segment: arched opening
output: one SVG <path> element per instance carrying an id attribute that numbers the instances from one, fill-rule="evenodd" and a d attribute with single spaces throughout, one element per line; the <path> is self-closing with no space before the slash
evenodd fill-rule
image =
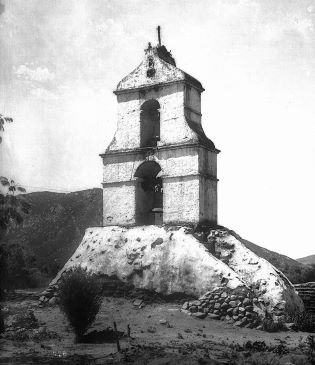
<path id="1" fill-rule="evenodd" d="M 159 164 L 153 161 L 149 161 L 141 164 L 136 171 L 135 176 L 137 178 L 136 195 L 136 225 L 158 225 L 163 223 L 163 192 L 162 179 L 158 175 L 161 170 L 161 168 Z"/>
<path id="2" fill-rule="evenodd" d="M 151 99 L 145 102 L 144 102 L 141 108 L 140 121 L 141 125 L 140 130 L 140 147 L 156 147 L 157 143 L 160 139 L 160 111 L 159 113 L 160 104 L 155 99 Z"/>

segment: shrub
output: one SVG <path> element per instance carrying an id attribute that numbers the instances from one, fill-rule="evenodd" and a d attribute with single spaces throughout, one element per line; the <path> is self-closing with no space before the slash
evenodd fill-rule
<path id="1" fill-rule="evenodd" d="M 293 322 L 296 329 L 300 331 L 307 332 L 315 333 L 315 314 L 313 314 L 305 311 L 303 312 L 299 312 L 289 317 L 288 321 Z"/>
<path id="2" fill-rule="evenodd" d="M 4 317 L 3 312 L 1 306 L 0 307 L 0 334 L 4 332 L 5 330 Z"/>
<path id="3" fill-rule="evenodd" d="M 29 310 L 25 312 L 24 311 L 20 313 L 15 315 L 12 320 L 12 327 L 15 328 L 33 329 L 39 327 L 39 323 L 37 318 L 35 317 L 34 312 L 33 310 Z"/>
<path id="4" fill-rule="evenodd" d="M 79 267 L 76 267 L 62 276 L 59 286 L 59 296 L 60 300 L 59 304 L 62 310 L 65 314 L 76 335 L 75 342 L 81 342 L 84 334 L 93 322 L 100 308 L 102 297 L 102 287 L 98 278 L 94 275 Z"/>
<path id="5" fill-rule="evenodd" d="M 267 332 L 277 332 L 285 330 L 284 323 L 281 321 L 275 321 L 271 318 L 270 317 L 266 317 L 262 322 L 263 330 Z"/>

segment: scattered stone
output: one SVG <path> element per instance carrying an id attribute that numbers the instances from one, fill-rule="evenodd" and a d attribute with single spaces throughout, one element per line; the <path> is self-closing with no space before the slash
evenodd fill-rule
<path id="1" fill-rule="evenodd" d="M 57 298 L 56 297 L 52 297 L 52 298 L 48 300 L 48 304 L 50 305 L 54 305 L 57 304 Z"/>
<path id="2" fill-rule="evenodd" d="M 284 323 L 284 327 L 289 331 L 293 331 L 295 328 L 295 323 Z"/>
<path id="3" fill-rule="evenodd" d="M 249 298 L 245 298 L 243 301 L 243 304 L 246 308 L 246 306 L 251 304 L 251 300 Z"/>
<path id="4" fill-rule="evenodd" d="M 136 306 L 140 307 L 139 306 L 143 303 L 143 300 L 141 299 L 136 299 L 133 301 L 133 305 Z"/>
<path id="5" fill-rule="evenodd" d="M 192 313 L 197 312 L 198 311 L 198 307 L 193 305 L 193 306 L 190 307 L 191 314 Z"/>
<path id="6" fill-rule="evenodd" d="M 219 319 L 220 319 L 220 316 L 216 314 L 210 313 L 208 313 L 208 317 L 211 319 L 216 319 L 214 320 Z"/>
<path id="7" fill-rule="evenodd" d="M 152 326 L 148 327 L 148 328 L 147 332 L 151 333 L 155 333 L 156 331 L 156 327 Z"/>
<path id="8" fill-rule="evenodd" d="M 192 306 L 200 306 L 201 305 L 201 301 L 199 300 L 193 300 L 195 301 L 191 301 L 190 304 Z"/>
<path id="9" fill-rule="evenodd" d="M 186 313 L 184 314 L 192 315 L 192 314 L 189 310 L 181 309 L 181 312 Z"/>
<path id="10" fill-rule="evenodd" d="M 181 333 L 178 333 L 177 336 L 178 339 L 183 339 L 183 337 Z"/>
<path id="11" fill-rule="evenodd" d="M 164 319 L 162 319 L 158 322 L 162 325 L 166 325 L 168 322 Z"/>
<path id="12" fill-rule="evenodd" d="M 194 312 L 196 313 L 192 313 L 192 317 L 193 316 L 200 319 L 204 319 L 207 315 L 207 313 L 201 312 Z"/>

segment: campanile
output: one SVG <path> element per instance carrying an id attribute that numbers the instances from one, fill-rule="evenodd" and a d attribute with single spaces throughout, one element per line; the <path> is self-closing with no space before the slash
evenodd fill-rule
<path id="1" fill-rule="evenodd" d="M 217 224 L 217 155 L 219 151 L 211 140 L 204 133 L 201 122 L 201 94 L 204 90 L 200 82 L 177 67 L 174 58 L 164 45 L 161 45 L 159 36 L 159 43 L 155 46 L 148 45 L 144 52 L 144 58 L 138 67 L 119 82 L 115 92 L 118 104 L 118 115 L 117 130 L 111 143 L 101 156 L 103 161 L 103 226 L 114 225 L 128 226 L 139 225 L 168 225 Z"/>

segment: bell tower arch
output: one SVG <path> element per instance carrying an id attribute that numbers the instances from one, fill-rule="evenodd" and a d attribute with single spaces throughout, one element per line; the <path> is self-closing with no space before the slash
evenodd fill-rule
<path id="1" fill-rule="evenodd" d="M 151 99 L 146 101 L 141 105 L 140 120 L 140 147 L 156 147 L 157 143 L 160 139 L 160 115 L 159 108 L 160 110 L 160 105 L 157 100 Z"/>
<path id="2" fill-rule="evenodd" d="M 145 161 L 136 169 L 135 176 L 137 179 L 135 194 L 136 202 L 136 225 L 158 225 L 163 223 L 163 186 L 162 180 L 159 176 L 161 169 L 160 165 L 156 162 L 152 161 Z"/>

